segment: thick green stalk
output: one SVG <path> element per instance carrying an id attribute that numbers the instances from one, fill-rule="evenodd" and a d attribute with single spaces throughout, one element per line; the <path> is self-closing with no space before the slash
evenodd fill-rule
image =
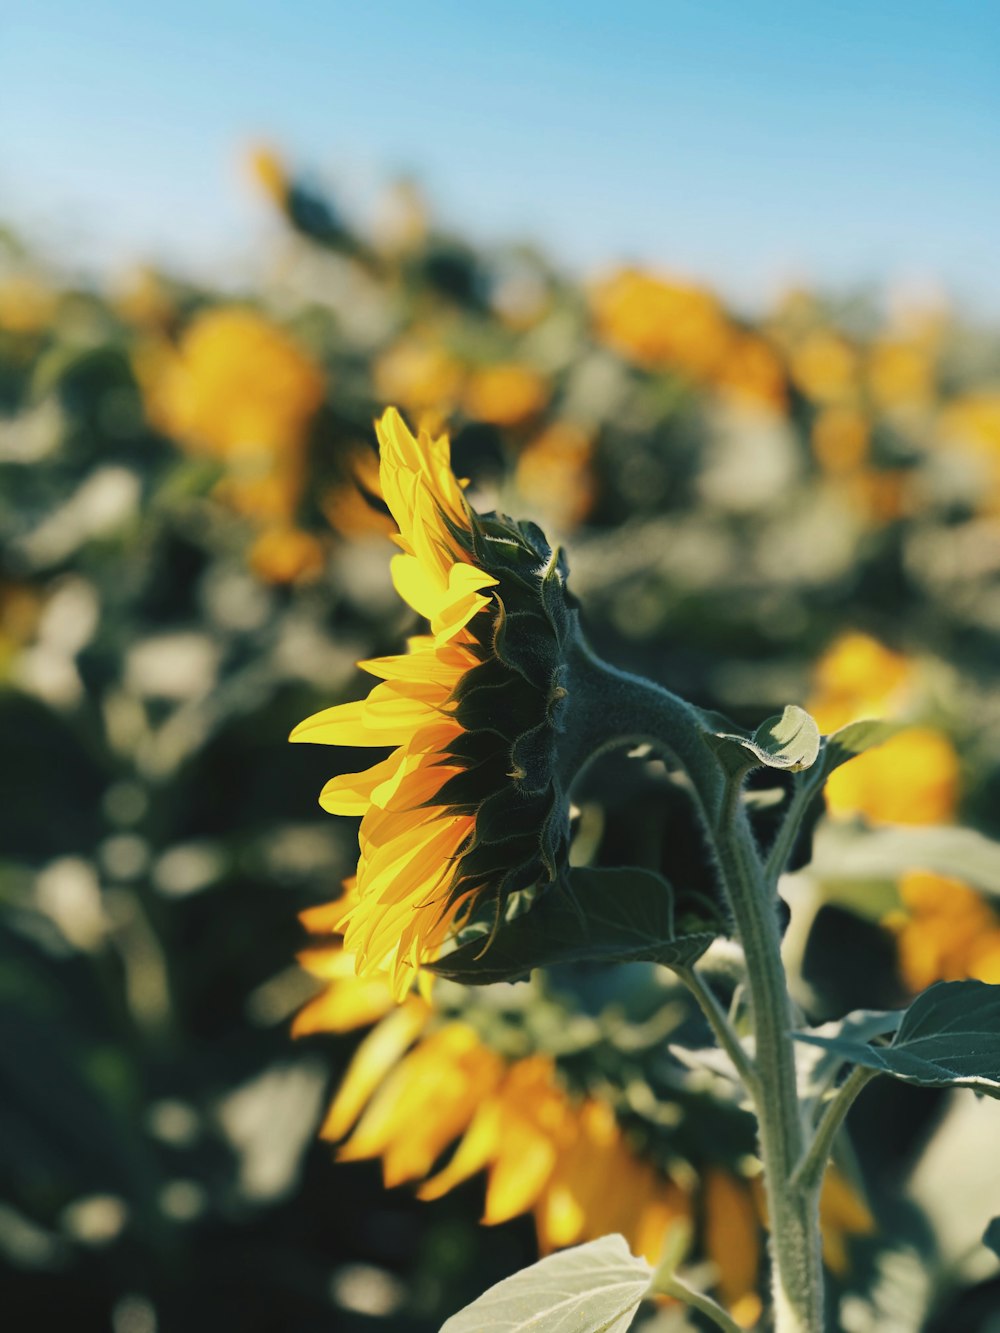
<path id="1" fill-rule="evenodd" d="M 579 690 L 587 723 L 574 742 L 575 758 L 594 755 L 611 743 L 647 741 L 674 760 L 686 772 L 746 957 L 746 981 L 755 1041 L 754 1075 L 748 1088 L 755 1103 L 769 1219 L 775 1333 L 820 1333 L 824 1327 L 823 1286 L 817 1190 L 804 1191 L 791 1179 L 806 1150 L 807 1133 L 797 1091 L 791 1008 L 782 960 L 775 898 L 740 797 L 741 779 L 727 778 L 703 737 L 707 727 L 698 712 L 682 700 L 650 682 L 610 668 L 583 648 L 571 666 L 569 688 Z"/>
<path id="2" fill-rule="evenodd" d="M 774 901 L 769 894 L 754 839 L 735 784 L 723 806 L 716 832 L 716 849 L 723 881 L 747 959 L 747 981 L 755 1039 L 755 1060 L 759 1090 L 755 1102 L 769 1218 L 776 1333 L 819 1333 L 823 1328 L 823 1281 L 817 1196 L 798 1189 L 791 1179 L 805 1148 L 806 1130 L 798 1097 L 790 1004 L 780 952 L 780 935 Z"/>

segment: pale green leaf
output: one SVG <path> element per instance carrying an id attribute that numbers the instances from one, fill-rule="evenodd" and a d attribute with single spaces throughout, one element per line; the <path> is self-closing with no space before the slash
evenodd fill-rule
<path id="1" fill-rule="evenodd" d="M 812 716 L 798 706 L 788 705 L 781 715 L 767 719 L 752 735 L 733 732 L 713 732 L 705 737 L 726 769 L 736 774 L 763 766 L 798 773 L 814 764 L 820 749 L 820 733 Z"/>
<path id="2" fill-rule="evenodd" d="M 1000 844 L 971 829 L 951 826 L 927 826 L 872 828 L 859 821 L 824 820 L 815 833 L 810 874 L 825 883 L 896 881 L 906 870 L 921 869 L 960 880 L 981 891 L 1000 898 Z"/>
<path id="3" fill-rule="evenodd" d="M 646 1261 L 631 1254 L 622 1236 L 614 1234 L 552 1255 L 495 1285 L 475 1301 L 445 1322 L 439 1333 L 625 1333 L 649 1288 L 652 1271 Z"/>

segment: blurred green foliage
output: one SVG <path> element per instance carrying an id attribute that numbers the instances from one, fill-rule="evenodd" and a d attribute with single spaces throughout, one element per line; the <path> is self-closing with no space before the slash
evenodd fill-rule
<path id="1" fill-rule="evenodd" d="M 9 237 L 0 241 L 0 692 L 5 761 L 0 779 L 0 1297 L 7 1329 L 73 1326 L 126 1333 L 203 1329 L 430 1329 L 536 1251 L 525 1219 L 479 1230 L 480 1182 L 428 1204 L 404 1188 L 385 1193 L 375 1164 L 336 1165 L 314 1133 L 355 1037 L 288 1038 L 289 1019 L 316 987 L 293 963 L 304 938 L 296 913 L 334 896 L 356 861 L 355 827 L 322 814 L 314 798 L 331 771 L 330 753 L 286 746 L 289 729 L 315 709 L 361 694 L 355 659 L 394 650 L 411 623 L 388 583 L 388 527 L 374 494 L 372 420 L 386 403 L 451 428 L 455 461 L 482 506 L 535 518 L 569 543 L 572 585 L 599 653 L 749 725 L 816 690 L 815 660 L 847 630 L 874 637 L 920 673 L 913 716 L 948 739 L 960 758 L 958 797 L 938 813 L 1000 836 L 1000 773 L 1000 335 L 936 310 L 890 320 L 873 298 L 836 302 L 799 292 L 751 324 L 693 285 L 625 271 L 587 289 L 525 247 L 485 251 L 435 231 L 412 185 L 396 190 L 382 227 L 358 228 L 266 154 L 256 164 L 286 227 L 251 290 L 223 294 L 147 272 L 110 291 L 77 288 Z M 843 1281 L 852 1328 L 990 1329 L 1000 1307 L 994 1269 L 970 1258 L 975 1220 L 1000 1210 L 994 1127 L 937 1093 L 880 1085 L 866 1095 L 858 1149 L 880 1230 Z M 646 865 L 703 894 L 713 886 L 683 801 L 656 765 L 611 756 L 579 793 L 578 861 Z M 885 917 L 822 885 L 801 950 L 800 992 L 816 1018 L 898 1001 L 908 988 Z M 487 1015 L 483 1029 L 501 1049 L 511 1026 L 560 1031 L 573 1015 L 597 1015 L 605 1026 L 562 1060 L 569 1083 L 628 1086 L 643 1046 L 620 1037 L 649 1023 L 614 979 L 593 971 L 554 979 L 558 1016 Z M 735 1162 L 751 1148 L 740 1112 L 703 1093 L 670 1144 L 691 1161 Z M 643 1072 L 682 1102 L 694 1095 L 675 1067 Z M 990 885 L 976 884 L 979 936 L 993 922 Z M 942 1179 L 965 1200 L 946 1212 Z"/>

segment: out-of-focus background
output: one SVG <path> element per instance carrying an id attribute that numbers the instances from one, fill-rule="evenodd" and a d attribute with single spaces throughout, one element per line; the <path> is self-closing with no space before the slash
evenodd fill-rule
<path id="1" fill-rule="evenodd" d="M 5 1328 L 100 1331 L 428 1329 L 538 1251 L 529 1215 L 480 1228 L 481 1179 L 425 1203 L 408 1184 L 385 1191 L 378 1161 L 340 1163 L 315 1133 L 361 1032 L 289 1037 L 291 1019 L 318 987 L 293 961 L 306 940 L 296 914 L 335 895 L 356 859 L 355 823 L 322 814 L 315 795 L 345 756 L 285 744 L 296 721 L 364 690 L 355 660 L 396 649 L 413 622 L 389 586 L 390 524 L 378 504 L 372 420 L 390 402 L 416 423 L 448 428 L 477 503 L 535 519 L 565 544 L 589 634 L 603 654 L 747 723 L 801 700 L 828 730 L 875 711 L 913 722 L 898 740 L 841 773 L 830 802 L 840 825 L 968 826 L 1000 836 L 1000 368 L 998 11 L 979 5 L 511 5 L 493 13 L 451 5 L 84 6 L 66 1 L 16 9 L 0 18 L 0 715 L 0 1302 Z M 995 1329 L 1000 1295 L 975 1242 L 1000 1205 L 994 1126 L 934 1094 L 874 1089 L 859 1146 L 869 1200 L 842 1206 L 839 1232 L 863 1239 L 836 1264 L 848 1328 Z M 798 983 L 814 1018 L 896 1002 L 942 976 L 1000 980 L 1000 879 L 988 862 L 869 870 L 845 887 L 828 847 Z M 582 793 L 577 858 L 697 874 L 698 848 L 659 774 L 613 759 Z M 677 1120 L 628 1104 L 633 1151 L 664 1137 L 658 1166 L 701 1203 L 709 1256 L 759 1244 L 749 1192 L 715 1219 L 696 1182 L 719 1160 L 735 1181 L 748 1145 L 731 1125 L 693 1135 L 679 1125 L 692 1090 L 675 1082 Z M 615 1052 L 639 1049 L 612 983 L 587 978 L 585 1007 L 605 1024 L 592 1069 L 582 1039 L 568 1083 L 611 1099 Z"/>

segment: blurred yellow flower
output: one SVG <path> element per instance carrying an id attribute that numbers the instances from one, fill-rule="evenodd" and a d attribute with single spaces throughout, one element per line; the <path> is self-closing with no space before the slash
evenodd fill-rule
<path id="1" fill-rule="evenodd" d="M 138 328 L 163 332 L 169 329 L 177 315 L 176 306 L 163 280 L 155 270 L 147 266 L 140 266 L 125 276 L 115 296 L 115 308 L 122 319 Z"/>
<path id="2" fill-rule="evenodd" d="M 789 359 L 790 372 L 794 381 L 805 394 L 816 402 L 826 404 L 843 402 L 852 398 L 858 390 L 860 365 L 857 351 L 843 336 L 829 329 L 816 328 L 792 347 Z"/>
<path id="3" fill-rule="evenodd" d="M 248 559 L 250 567 L 263 581 L 278 584 L 307 581 L 318 577 L 323 571 L 325 564 L 325 553 L 321 542 L 313 535 L 297 528 L 278 525 L 266 529 L 257 536 L 250 550 Z"/>
<path id="4" fill-rule="evenodd" d="M 176 351 L 164 345 L 148 350 L 137 366 L 149 418 L 156 427 L 189 448 L 223 459 L 228 472 L 222 487 L 226 498 L 240 511 L 266 519 L 290 519 L 297 505 L 304 479 L 304 453 L 309 425 L 325 394 L 324 376 L 312 360 L 287 333 L 254 311 L 240 307 L 218 307 L 199 314 L 185 330 Z"/>
<path id="5" fill-rule="evenodd" d="M 834 771 L 826 786 L 827 806 L 831 813 L 838 816 L 863 815 L 876 822 L 907 824 L 932 824 L 950 821 L 955 815 L 959 794 L 959 765 L 954 746 L 944 733 L 925 727 L 912 727 Z"/>
<path id="6" fill-rule="evenodd" d="M 370 502 L 369 497 L 381 498 L 378 457 L 372 450 L 362 443 L 346 451 L 341 460 L 343 470 L 347 475 L 343 481 L 329 488 L 320 498 L 320 506 L 331 527 L 342 537 L 353 539 L 374 535 L 391 536 L 396 529 L 391 515 Z"/>
<path id="7" fill-rule="evenodd" d="M 465 390 L 463 402 L 466 413 L 474 419 L 504 427 L 513 427 L 525 424 L 541 412 L 548 400 L 548 388 L 541 374 L 526 366 L 510 363 L 500 363 L 477 369 L 470 374 Z"/>
<path id="8" fill-rule="evenodd" d="M 292 1028 L 295 1036 L 370 1027 L 354 1055 L 325 1118 L 320 1136 L 341 1143 L 339 1160 L 381 1158 L 386 1186 L 419 1181 L 418 1198 L 434 1201 L 480 1172 L 487 1176 L 483 1224 L 496 1225 L 524 1213 L 532 1213 L 542 1253 L 619 1231 L 634 1251 L 656 1264 L 671 1223 L 701 1216 L 703 1248 L 715 1267 L 719 1295 L 742 1326 L 751 1327 L 761 1315 L 757 1284 L 762 1249 L 763 1196 L 757 1178 L 751 1183 L 718 1165 L 706 1168 L 693 1196 L 690 1186 L 670 1179 L 632 1145 L 608 1102 L 596 1096 L 573 1096 L 561 1086 L 553 1059 L 542 1053 L 507 1061 L 489 1048 L 465 1021 L 443 1019 L 427 1000 L 412 993 L 398 1006 L 386 975 L 357 975 L 355 958 L 337 941 L 300 954 L 301 963 L 324 987 L 299 1013 Z M 875 1223 L 855 1191 L 831 1168 L 823 1185 L 822 1210 L 826 1261 L 836 1273 L 847 1266 L 846 1237 L 871 1232 Z M 303 912 L 305 926 L 320 936 L 336 927 L 338 903 Z"/>
<path id="9" fill-rule="evenodd" d="M 912 475 L 907 469 L 875 469 L 867 468 L 846 479 L 846 491 L 853 507 L 865 515 L 875 525 L 894 522 L 904 517 L 913 507 Z"/>
<path id="10" fill-rule="evenodd" d="M 1000 507 L 1000 390 L 985 390 L 966 394 L 949 404 L 941 411 L 938 422 L 938 436 L 945 445 L 963 452 L 977 463 L 983 478 L 982 500 L 984 508 L 994 511 Z"/>
<path id="11" fill-rule="evenodd" d="M 380 401 L 396 403 L 416 416 L 427 429 L 437 429 L 444 417 L 451 413 L 459 399 L 464 381 L 464 372 L 460 363 L 436 338 L 433 333 L 410 334 L 381 353 L 374 362 L 372 372 L 375 394 Z"/>
<path id="12" fill-rule="evenodd" d="M 959 792 L 959 762 L 954 746 L 944 733 L 926 726 L 911 727 L 835 771 L 826 784 L 827 807 L 833 815 L 862 815 L 879 822 L 918 824 L 944 822 L 954 817 Z M 913 705 L 916 669 L 908 660 L 865 635 L 853 631 L 838 638 L 816 665 L 814 692 L 807 705 L 823 732 L 828 733 L 850 722 L 869 717 L 893 718 L 901 716 Z"/>
<path id="13" fill-rule="evenodd" d="M 730 324 L 714 295 L 696 286 L 662 279 L 635 269 L 623 269 L 598 284 L 592 292 L 591 307 L 597 336 L 630 359 L 647 368 L 678 370 L 696 377 L 706 376 L 719 362 L 731 339 Z"/>
<path id="14" fill-rule="evenodd" d="M 725 349 L 724 355 L 711 377 L 713 383 L 722 390 L 752 405 L 762 406 L 780 413 L 787 408 L 786 380 L 782 363 L 776 352 L 763 337 L 752 333 L 734 331 Z"/>
<path id="15" fill-rule="evenodd" d="M 1000 984 L 1000 914 L 964 882 L 926 871 L 915 870 L 903 875 L 898 886 L 901 908 L 887 919 L 886 923 L 896 934 L 901 976 L 912 991 L 920 991 L 938 980 L 957 980 L 971 977 L 992 984 Z"/>
<path id="16" fill-rule="evenodd" d="M 43 612 L 43 601 L 38 591 L 29 585 L 0 580 L 0 681 L 4 678 L 24 646 L 31 642 L 34 637 Z"/>
<path id="17" fill-rule="evenodd" d="M 517 489 L 538 514 L 558 532 L 570 531 L 588 517 L 596 498 L 596 482 L 592 468 L 593 443 L 591 435 L 581 427 L 568 422 L 556 421 L 532 438 L 518 454 L 515 476 Z"/>
<path id="18" fill-rule="evenodd" d="M 931 351 L 925 342 L 897 339 L 881 339 L 870 348 L 868 363 L 868 381 L 872 398 L 878 406 L 887 409 L 908 406 L 925 406 L 933 399 L 935 387 L 935 374 Z"/>
<path id="19" fill-rule="evenodd" d="M 851 1237 L 871 1235 L 877 1230 L 875 1220 L 862 1196 L 836 1167 L 831 1165 L 825 1173 L 820 1199 L 820 1221 L 822 1233 L 824 1261 L 832 1273 L 842 1277 L 850 1270 L 848 1242 Z"/>
<path id="20" fill-rule="evenodd" d="M 857 631 L 849 631 L 838 637 L 826 650 L 814 667 L 813 688 L 808 707 L 823 732 L 828 733 L 860 718 L 898 716 L 912 701 L 915 670 L 913 663 L 902 655 L 889 649 L 872 637 Z"/>
<path id="21" fill-rule="evenodd" d="M 832 405 L 821 409 L 812 426 L 811 436 L 813 451 L 817 461 L 826 472 L 835 475 L 856 472 L 867 460 L 869 447 L 870 425 L 863 412 L 854 406 Z"/>
<path id="22" fill-rule="evenodd" d="M 251 147 L 247 158 L 247 162 L 252 179 L 279 208 L 284 210 L 289 190 L 289 178 L 286 165 L 280 153 L 270 145 L 259 144 Z"/>
<path id="23" fill-rule="evenodd" d="M 328 985 L 300 1014 L 295 1025 L 296 1035 L 325 1030 L 339 1031 L 378 1022 L 359 1047 L 324 1122 L 321 1135 L 335 1141 L 351 1133 L 337 1154 L 342 1161 L 381 1156 L 387 1186 L 420 1180 L 419 1198 L 434 1200 L 481 1171 L 488 1175 L 483 1222 L 492 1226 L 529 1211 L 534 1215 L 542 1252 L 620 1230 L 654 1263 L 671 1220 L 691 1214 L 689 1196 L 631 1150 L 609 1104 L 594 1098 L 573 1099 L 560 1087 L 552 1060 L 539 1054 L 508 1063 L 481 1042 L 470 1025 L 457 1020 L 435 1026 L 429 1005 L 412 995 L 397 1009 L 385 977 L 357 977 L 352 956 L 336 946 L 303 954 L 303 964 Z M 432 1174 L 435 1164 L 448 1147 L 454 1149 L 443 1168 Z M 726 1273 L 735 1257 L 722 1255 L 719 1260 Z M 756 1246 L 755 1232 L 745 1242 Z"/>
<path id="24" fill-rule="evenodd" d="M 706 1253 L 719 1272 L 719 1290 L 725 1305 L 739 1314 L 738 1323 L 754 1324 L 761 1313 L 757 1289 L 761 1254 L 759 1214 L 750 1185 L 731 1173 L 718 1168 L 709 1168 L 702 1178 L 702 1202 L 704 1213 L 704 1236 Z"/>
<path id="25" fill-rule="evenodd" d="M 52 322 L 59 304 L 59 295 L 46 284 L 29 274 L 16 274 L 0 279 L 0 328 L 12 333 L 25 334 L 40 332 Z"/>
<path id="26" fill-rule="evenodd" d="M 319 368 L 291 336 L 258 313 L 243 307 L 218 307 L 199 314 L 185 330 L 174 358 L 164 367 L 161 381 L 152 387 L 150 401 L 158 423 L 186 444 L 229 459 L 261 451 L 282 452 L 302 445 L 309 421 L 324 397 L 324 378 Z"/>
<path id="27" fill-rule="evenodd" d="M 1000 391 L 985 390 L 964 395 L 947 405 L 941 413 L 940 426 L 942 434 L 958 443 L 990 455 L 1000 455 Z"/>

